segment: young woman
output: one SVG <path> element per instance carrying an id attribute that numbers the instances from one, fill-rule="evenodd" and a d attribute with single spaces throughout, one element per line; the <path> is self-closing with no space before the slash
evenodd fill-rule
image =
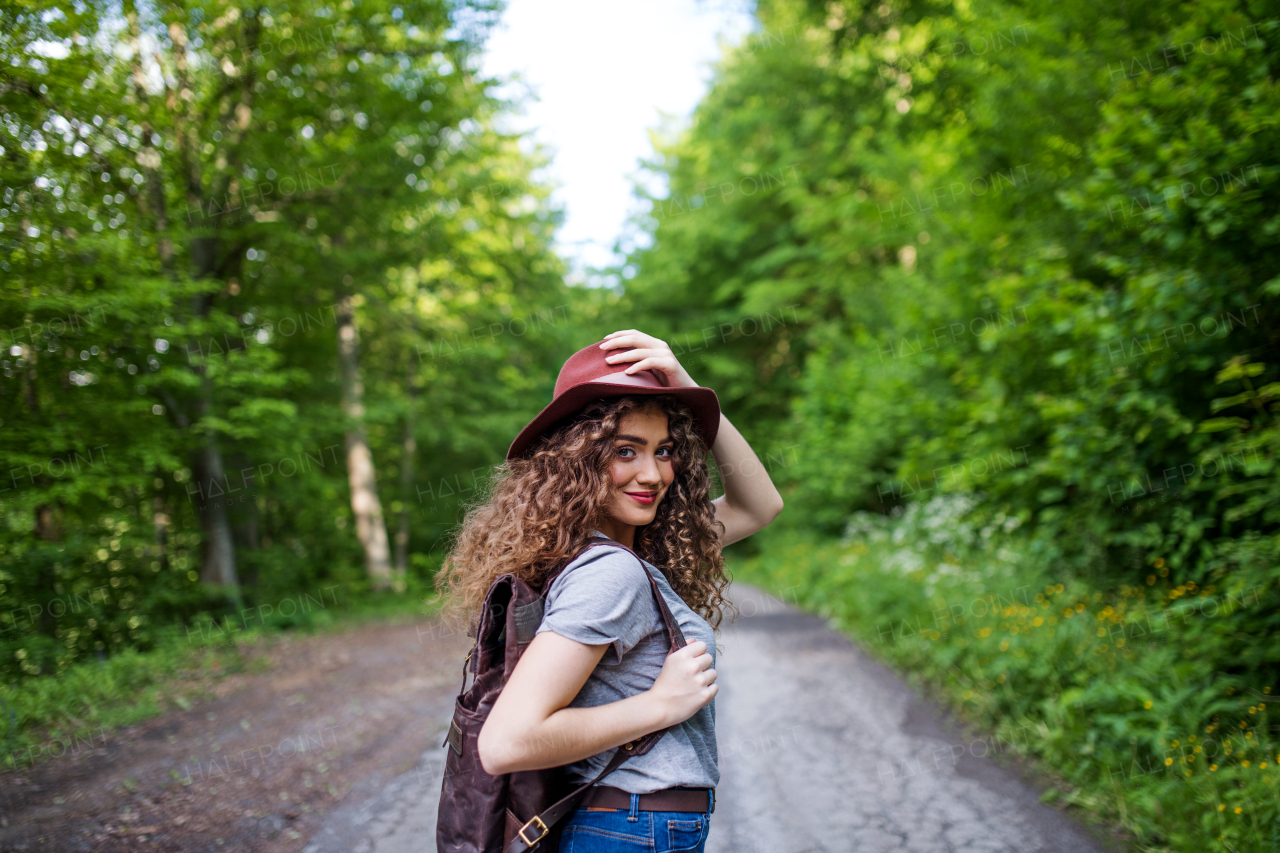
<path id="1" fill-rule="evenodd" d="M 577 853 L 645 847 L 654 853 L 702 851 L 719 775 L 714 727 L 715 635 L 727 605 L 722 548 L 769 525 L 784 507 L 781 497 L 747 442 L 721 413 L 714 392 L 695 383 L 664 342 L 632 329 L 614 333 L 569 358 L 561 372 L 553 401 L 515 440 L 486 503 L 469 511 L 441 574 L 456 608 L 476 614 L 493 579 L 508 572 L 540 585 L 548 573 L 595 535 L 623 546 L 592 547 L 570 562 L 549 587 L 542 623 L 505 685 L 479 736 L 478 751 L 485 771 L 494 775 L 566 765 L 571 780 L 583 785 L 602 771 L 616 748 L 650 732 L 670 727 L 649 752 L 629 759 L 598 783 L 563 822 L 560 850 Z M 689 645 L 672 654 L 646 571 L 653 577 Z M 716 457 L 726 494 L 711 501 L 707 450 Z"/>

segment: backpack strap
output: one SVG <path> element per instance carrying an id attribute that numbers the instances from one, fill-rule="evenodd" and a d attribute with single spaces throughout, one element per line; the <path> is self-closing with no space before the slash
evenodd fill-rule
<path id="1" fill-rule="evenodd" d="M 524 853 L 538 844 L 581 800 L 592 786 L 622 765 L 629 758 L 647 753 L 669 729 L 665 728 L 644 735 L 617 748 L 604 769 L 592 779 L 527 821 L 521 828 L 506 849 L 505 853 Z M 668 635 L 671 653 L 677 651 L 686 645 L 685 637 L 664 599 L 655 579 L 639 556 L 631 548 L 609 539 L 593 536 L 588 547 L 613 545 L 625 549 L 638 559 L 648 580 Z M 543 588 L 545 592 L 558 572 L 549 578 Z"/>
<path id="2" fill-rule="evenodd" d="M 525 823 L 517 833 L 506 849 L 505 853 L 524 853 L 540 842 L 560 820 L 564 818 L 581 800 L 590 788 L 632 756 L 619 747 L 606 766 L 594 779 L 584 784 Z M 666 729 L 654 733 L 660 736 Z"/>
<path id="3" fill-rule="evenodd" d="M 661 593 L 656 580 L 646 566 L 643 560 L 634 550 L 629 547 L 610 539 L 593 536 L 589 548 L 598 545 L 611 545 L 624 549 L 637 559 L 649 582 L 670 642 L 670 652 L 678 651 L 686 645 L 686 640 L 675 618 Z"/>
<path id="4" fill-rule="evenodd" d="M 608 538 L 593 535 L 586 545 L 576 553 L 574 557 L 562 564 L 543 581 L 542 596 L 538 601 L 542 602 L 555 579 L 567 568 L 568 564 L 591 548 L 601 546 L 614 546 L 625 550 L 637 559 L 649 583 L 669 640 L 670 652 L 678 651 L 686 645 L 686 640 L 675 618 L 661 593 L 656 580 L 645 565 L 643 559 L 631 548 Z M 538 623 L 541 621 L 541 605 L 539 605 Z"/>

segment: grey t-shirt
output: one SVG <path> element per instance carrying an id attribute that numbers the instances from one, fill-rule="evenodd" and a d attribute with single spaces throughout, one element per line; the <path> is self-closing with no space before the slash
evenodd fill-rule
<path id="1" fill-rule="evenodd" d="M 553 582 L 545 598 L 545 611 L 538 632 L 549 631 L 588 645 L 611 644 L 569 707 L 592 707 L 617 701 L 648 690 L 654 683 L 669 651 L 669 642 L 649 584 L 636 557 L 621 546 L 593 546 L 568 564 Z M 631 757 L 600 782 L 634 793 L 648 793 L 673 786 L 716 787 L 720 778 L 715 732 L 715 699 L 687 720 L 669 729 L 645 755 Z M 686 639 L 695 638 L 705 642 L 714 662 L 716 638 L 708 622 L 686 605 L 656 568 L 643 560 L 643 569 L 652 575 Z M 592 780 L 606 765 L 614 753 L 612 749 L 567 766 L 568 776 L 579 784 Z"/>

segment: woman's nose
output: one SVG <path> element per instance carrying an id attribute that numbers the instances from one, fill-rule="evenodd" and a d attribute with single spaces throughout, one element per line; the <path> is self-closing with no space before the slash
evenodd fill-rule
<path id="1" fill-rule="evenodd" d="M 654 456 L 650 454 L 645 457 L 639 475 L 639 479 L 648 486 L 660 487 L 662 481 L 661 472 Z"/>

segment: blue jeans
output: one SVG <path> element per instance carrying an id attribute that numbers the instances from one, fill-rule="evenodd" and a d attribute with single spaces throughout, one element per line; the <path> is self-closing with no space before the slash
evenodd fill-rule
<path id="1" fill-rule="evenodd" d="M 638 809 L 638 795 L 632 795 L 631 809 L 594 811 L 578 807 L 565 818 L 559 848 L 560 853 L 694 853 L 703 853 L 709 830 L 710 813 L 642 811 Z"/>

